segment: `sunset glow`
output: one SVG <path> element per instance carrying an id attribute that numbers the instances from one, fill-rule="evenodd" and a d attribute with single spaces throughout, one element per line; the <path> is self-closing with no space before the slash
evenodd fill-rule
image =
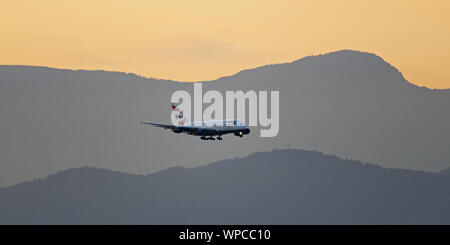
<path id="1" fill-rule="evenodd" d="M 143 76 L 184 81 L 210 80 L 246 69 L 267 64 L 289 62 L 306 56 L 326 53 L 343 49 L 352 49 L 375 53 L 400 70 L 407 80 L 415 84 L 432 88 L 450 88 L 450 2 L 433 0 L 427 1 L 390 1 L 384 0 L 376 1 L 356 0 L 338 1 L 331 0 L 301 1 L 236 1 L 232 0 L 224 1 L 199 0 L 191 1 L 157 1 L 137 0 L 123 1 L 113 0 L 91 1 L 82 0 L 74 1 L 62 0 L 18 1 L 2 2 L 0 21 L 0 64 L 16 65 L 33 65 L 77 69 L 97 69 L 135 73 Z"/>

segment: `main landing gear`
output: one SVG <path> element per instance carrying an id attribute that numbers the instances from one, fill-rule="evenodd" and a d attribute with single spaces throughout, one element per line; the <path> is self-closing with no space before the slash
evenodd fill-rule
<path id="1" fill-rule="evenodd" d="M 203 136 L 199 139 L 204 140 L 215 140 L 215 138 L 211 137 L 207 137 Z"/>
<path id="2" fill-rule="evenodd" d="M 199 138 L 202 140 L 216 140 L 216 139 L 211 136 L 209 137 L 203 136 Z M 221 140 L 224 139 L 220 136 L 216 138 L 218 139 L 217 140 Z"/>

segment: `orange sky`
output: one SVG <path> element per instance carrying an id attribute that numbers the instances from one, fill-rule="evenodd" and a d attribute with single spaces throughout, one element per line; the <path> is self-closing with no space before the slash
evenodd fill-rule
<path id="1" fill-rule="evenodd" d="M 183 81 L 208 80 L 235 73 L 240 70 L 267 64 L 292 61 L 306 56 L 344 49 L 353 49 L 376 53 L 400 70 L 409 81 L 416 84 L 433 88 L 450 88 L 450 1 L 444 0 L 415 1 L 392 0 L 339 0 L 290 1 L 286 0 L 267 1 L 259 0 L 229 0 L 225 1 L 205 0 L 176 1 L 170 0 L 159 1 L 139 0 L 76 0 L 49 0 L 29 1 L 2 1 L 0 19 L 0 64 L 38 65 L 62 68 L 85 69 L 98 69 L 131 72 L 149 77 L 164 78 Z"/>

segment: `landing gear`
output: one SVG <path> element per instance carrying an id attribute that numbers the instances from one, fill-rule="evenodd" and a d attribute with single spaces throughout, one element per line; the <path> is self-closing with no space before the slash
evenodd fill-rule
<path id="1" fill-rule="evenodd" d="M 199 139 L 204 140 L 215 140 L 215 138 L 211 137 L 213 136 L 207 137 L 203 136 Z"/>
<path id="2" fill-rule="evenodd" d="M 216 140 L 220 140 L 220 142 L 223 138 L 220 136 L 216 138 L 218 139 Z"/>

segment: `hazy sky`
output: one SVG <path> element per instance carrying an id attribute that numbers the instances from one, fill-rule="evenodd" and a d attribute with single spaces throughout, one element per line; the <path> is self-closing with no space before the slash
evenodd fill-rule
<path id="1" fill-rule="evenodd" d="M 354 49 L 376 53 L 400 70 L 411 83 L 436 88 L 450 88 L 450 1 L 442 0 L 417 1 L 413 0 L 358 0 L 270 1 L 255 0 L 250 1 L 238 0 L 217 1 L 205 0 L 186 1 L 112 0 L 93 1 L 79 0 L 51 0 L 29 1 L 2 1 L 0 19 L 0 64 L 18 64 L 80 69 L 99 69 L 131 72 L 150 77 L 165 78 L 183 81 L 208 80 L 235 73 L 240 70 L 266 64 L 292 61 L 305 56 L 319 54 L 342 49 Z"/>

